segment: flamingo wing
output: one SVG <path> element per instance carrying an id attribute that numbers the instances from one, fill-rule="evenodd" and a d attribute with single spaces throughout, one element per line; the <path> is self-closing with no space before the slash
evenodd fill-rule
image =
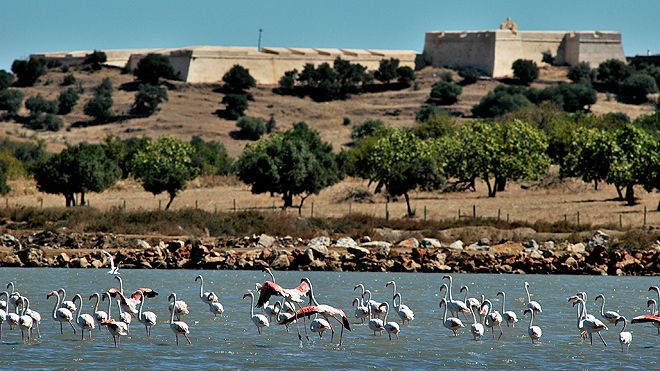
<path id="1" fill-rule="evenodd" d="M 258 308 L 262 308 L 266 302 L 268 302 L 271 296 L 276 295 L 284 297 L 289 297 L 285 290 L 279 285 L 271 281 L 266 281 L 259 290 L 260 295 L 259 296 L 257 303 L 255 307 Z"/>
<path id="2" fill-rule="evenodd" d="M 302 281 L 294 290 L 300 292 L 301 296 L 303 295 L 307 295 L 310 289 L 310 288 L 307 282 L 306 281 Z"/>
<path id="3" fill-rule="evenodd" d="M 639 315 L 641 316 L 634 317 L 631 322 L 632 323 L 655 323 L 660 324 L 660 316 L 650 315 Z"/>
<path id="4" fill-rule="evenodd" d="M 279 322 L 280 325 L 284 325 L 290 323 L 299 318 L 304 317 L 308 317 L 322 312 L 321 308 L 318 306 L 306 306 L 304 307 L 303 307 L 297 311 L 295 313 L 292 317 L 284 319 L 283 321 Z"/>

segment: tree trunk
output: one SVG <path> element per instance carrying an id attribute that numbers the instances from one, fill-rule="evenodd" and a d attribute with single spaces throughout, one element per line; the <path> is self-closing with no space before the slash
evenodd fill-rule
<path id="1" fill-rule="evenodd" d="M 168 202 L 165 208 L 165 210 L 169 210 L 169 208 L 171 205 L 176 195 L 176 193 L 169 193 L 168 191 L 168 193 L 170 197 Z"/>
<path id="2" fill-rule="evenodd" d="M 618 200 L 622 200 L 624 199 L 621 188 L 619 185 L 615 184 L 615 188 L 617 192 L 618 196 Z"/>
<path id="3" fill-rule="evenodd" d="M 286 208 L 294 206 L 292 205 L 293 195 L 289 192 L 284 192 L 282 196 L 282 199 L 284 202 L 283 208 Z"/>
<path id="4" fill-rule="evenodd" d="M 599 185 L 598 180 L 599 179 L 594 179 L 594 188 L 597 192 L 598 188 L 598 183 Z"/>
<path id="5" fill-rule="evenodd" d="M 660 201 L 659 199 L 658 204 L 656 210 L 656 211 L 660 211 Z"/>
<path id="6" fill-rule="evenodd" d="M 488 197 L 494 197 L 496 196 L 497 188 L 492 186 L 488 176 L 484 176 L 484 179 L 487 185 L 488 191 Z"/>
<path id="7" fill-rule="evenodd" d="M 75 206 L 75 199 L 74 199 L 72 194 L 65 194 L 65 203 L 67 208 L 74 206 Z"/>
<path id="8" fill-rule="evenodd" d="M 496 178 L 496 190 L 500 192 L 505 191 L 506 183 L 507 183 L 506 179 L 500 178 Z"/>
<path id="9" fill-rule="evenodd" d="M 404 195 L 406 201 L 407 207 L 407 213 L 409 218 L 410 218 L 414 217 L 414 213 L 411 208 L 409 194 L 406 192 Z"/>
<path id="10" fill-rule="evenodd" d="M 86 205 L 85 200 L 85 193 L 83 192 L 81 192 L 80 202 L 80 206 L 84 206 L 83 207 Z"/>
<path id="11" fill-rule="evenodd" d="M 628 184 L 626 187 L 626 191 L 625 198 L 626 201 L 629 206 L 635 205 L 634 187 L 632 184 Z"/>
<path id="12" fill-rule="evenodd" d="M 300 217 L 302 213 L 303 204 L 307 197 L 309 197 L 309 195 L 305 196 L 300 195 L 301 200 L 298 209 L 298 213 Z"/>

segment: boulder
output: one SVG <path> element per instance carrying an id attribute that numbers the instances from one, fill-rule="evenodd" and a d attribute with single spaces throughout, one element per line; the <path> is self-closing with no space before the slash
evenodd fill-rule
<path id="1" fill-rule="evenodd" d="M 181 240 L 172 240 L 174 241 L 169 241 L 167 244 L 167 248 L 170 252 L 174 252 L 173 253 L 182 248 L 185 246 L 185 242 Z"/>
<path id="2" fill-rule="evenodd" d="M 409 238 L 399 242 L 398 245 L 399 247 L 411 249 L 414 248 L 418 248 L 419 246 L 419 241 L 415 238 Z"/>
<path id="3" fill-rule="evenodd" d="M 331 242 L 330 238 L 324 236 L 322 237 L 317 237 L 309 241 L 308 245 L 308 249 L 311 249 L 317 258 L 324 258 L 328 253 L 328 246 L 330 246 Z"/>
<path id="4" fill-rule="evenodd" d="M 354 255 L 358 259 L 366 256 L 370 254 L 370 250 L 368 248 L 356 246 L 355 247 L 351 247 L 347 248 L 347 252 Z"/>
<path id="5" fill-rule="evenodd" d="M 453 242 L 447 247 L 451 250 L 462 250 L 464 249 L 464 245 L 462 241 L 461 240 L 457 240 Z"/>
<path id="6" fill-rule="evenodd" d="M 610 236 L 604 232 L 600 230 L 597 230 L 592 236 L 592 237 L 588 243 L 588 244 L 590 248 L 601 247 L 607 248 L 609 244 L 610 238 Z"/>
<path id="7" fill-rule="evenodd" d="M 438 248 L 442 247 L 442 246 L 441 242 L 437 239 L 433 238 L 425 238 L 420 241 L 420 246 L 424 248 Z"/>
<path id="8" fill-rule="evenodd" d="M 4 234 L 2 237 L 2 242 L 3 246 L 10 247 L 11 247 L 15 250 L 18 251 L 22 250 L 22 246 L 21 242 L 17 238 L 12 235 L 8 234 Z"/>
<path id="9" fill-rule="evenodd" d="M 566 250 L 567 252 L 584 254 L 586 251 L 585 245 L 582 243 L 578 243 L 576 244 L 569 244 L 566 248 Z"/>
<path id="10" fill-rule="evenodd" d="M 329 251 L 327 247 L 322 245 L 314 245 L 316 246 L 311 246 L 307 249 L 312 251 L 315 258 L 325 258 Z"/>
<path id="11" fill-rule="evenodd" d="M 9 254 L 11 255 L 6 255 L 2 260 L 2 266 L 13 267 L 18 267 L 22 265 L 22 263 L 18 256 L 14 254 Z"/>
<path id="12" fill-rule="evenodd" d="M 81 257 L 80 259 L 79 257 L 79 262 L 78 264 L 80 268 L 88 268 L 90 264 L 89 263 L 88 259 L 85 257 Z"/>
<path id="13" fill-rule="evenodd" d="M 137 244 L 137 248 L 142 249 L 150 249 L 151 247 L 149 243 L 141 239 L 138 239 L 136 243 Z"/>
<path id="14" fill-rule="evenodd" d="M 371 242 L 366 242 L 361 244 L 362 247 L 369 248 L 385 248 L 383 247 L 389 248 L 393 245 L 392 244 L 388 242 L 384 241 L 369 241 Z"/>
<path id="15" fill-rule="evenodd" d="M 265 248 L 270 248 L 276 241 L 277 240 L 273 237 L 265 234 L 261 234 L 259 237 L 258 241 L 258 245 Z"/>
<path id="16" fill-rule="evenodd" d="M 356 247 L 359 245 L 350 237 L 342 237 L 337 240 L 335 244 L 335 247 L 342 248 Z"/>

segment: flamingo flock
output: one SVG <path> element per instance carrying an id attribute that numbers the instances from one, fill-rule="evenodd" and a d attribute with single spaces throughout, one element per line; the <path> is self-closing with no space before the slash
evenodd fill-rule
<path id="1" fill-rule="evenodd" d="M 281 286 L 270 269 L 265 269 L 267 280 L 253 284 L 256 291 L 246 290 L 243 299 L 250 298 L 249 316 L 259 335 L 276 325 L 282 325 L 288 333 L 289 326 L 296 325 L 298 339 L 310 341 L 308 330 L 322 340 L 325 332 L 330 332 L 330 342 L 334 341 L 335 334 L 339 328 L 339 345 L 343 344 L 344 330 L 355 331 L 362 324 L 374 336 L 387 334 L 390 341 L 397 341 L 415 319 L 415 312 L 403 302 L 403 293 L 398 290 L 396 282 L 390 279 L 384 286 L 367 288 L 363 282 L 351 286 L 356 294 L 352 301 L 354 322 L 336 303 L 327 303 L 314 289 L 312 281 L 306 276 L 287 288 Z M 86 296 L 76 292 L 70 301 L 64 288 L 55 288 L 46 294 L 46 299 L 54 298 L 50 319 L 60 325 L 60 335 L 64 335 L 66 326 L 76 336 L 80 330 L 80 340 L 94 341 L 93 333 L 104 328 L 112 337 L 115 348 L 120 348 L 121 338 L 130 335 L 133 320 L 144 326 L 147 338 L 151 336 L 153 328 L 158 326 L 158 316 L 150 308 L 158 304 L 152 299 L 159 295 L 154 289 L 141 287 L 125 295 L 123 279 L 115 273 L 112 279 L 120 285 Z M 440 299 L 437 305 L 440 315 L 439 328 L 445 327 L 453 337 L 459 337 L 467 326 L 474 341 L 484 341 L 488 328 L 492 334 L 488 337 L 496 341 L 506 337 L 504 325 L 509 328 L 506 332 L 515 331 L 519 313 L 528 320 L 527 334 L 533 345 L 541 343 L 543 335 L 543 311 L 538 299 L 533 301 L 529 282 L 524 282 L 523 288 L 526 299 L 519 312 L 506 306 L 507 294 L 499 290 L 493 298 L 501 298 L 501 308 L 496 308 L 491 300 L 482 294 L 480 299 L 468 297 L 469 289 L 467 285 L 461 286 L 462 300 L 453 297 L 453 277 L 445 274 L 440 285 Z M 660 301 L 660 289 L 654 285 L 648 289 L 657 295 L 657 299 L 650 299 L 646 303 L 651 312 L 633 317 L 631 321 L 615 310 L 606 310 L 606 295 L 598 294 L 592 302 L 600 308 L 594 314 L 587 313 L 588 301 L 586 292 L 578 292 L 566 299 L 575 311 L 575 326 L 582 340 L 592 344 L 595 334 L 604 346 L 608 346 L 603 333 L 621 325 L 618 337 L 622 352 L 628 352 L 634 336 L 627 328 L 629 324 L 650 323 L 660 332 L 660 316 L 658 305 Z M 7 286 L 8 291 L 0 291 L 0 340 L 2 340 L 4 323 L 12 330 L 20 329 L 22 342 L 28 344 L 41 337 L 41 315 L 30 307 L 30 299 L 20 294 L 11 281 Z M 192 308 L 173 291 L 168 297 L 169 325 L 178 346 L 180 337 L 184 338 L 187 344 L 191 345 L 191 329 L 184 319 Z M 197 275 L 192 282 L 199 282 L 199 299 L 214 319 L 225 312 L 216 292 L 205 290 L 203 275 Z M 388 300 L 380 301 L 371 294 L 387 291 L 388 287 L 392 290 Z M 113 313 L 113 301 L 118 311 Z M 107 300 L 107 308 L 100 308 Z"/>

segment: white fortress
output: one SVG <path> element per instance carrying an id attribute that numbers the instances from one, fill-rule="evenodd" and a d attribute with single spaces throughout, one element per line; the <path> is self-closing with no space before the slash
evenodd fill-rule
<path id="1" fill-rule="evenodd" d="M 301 70 L 305 64 L 331 63 L 338 57 L 354 63 L 359 63 L 371 70 L 377 69 L 381 59 L 398 58 L 401 66 L 420 67 L 426 65 L 455 68 L 474 67 L 493 77 L 504 77 L 512 74 L 511 67 L 513 61 L 520 58 L 533 60 L 540 64 L 543 52 L 550 52 L 555 58 L 555 63 L 573 65 L 586 60 L 594 68 L 603 61 L 611 58 L 625 60 L 620 33 L 595 31 L 519 31 L 516 24 L 507 17 L 498 30 L 476 31 L 436 31 L 426 33 L 423 52 L 420 56 L 412 50 L 337 49 L 333 48 L 288 48 L 266 47 L 260 50 L 254 47 L 192 46 L 183 48 L 165 49 L 105 50 L 108 65 L 124 68 L 134 69 L 141 58 L 152 52 L 168 56 L 178 78 L 183 81 L 194 83 L 210 83 L 220 81 L 223 75 L 236 63 L 248 69 L 258 84 L 275 85 L 286 71 L 294 69 Z M 91 50 L 70 52 L 39 53 L 30 56 L 54 60 L 70 65 L 80 63 Z"/>
<path id="2" fill-rule="evenodd" d="M 593 69 L 607 59 L 625 60 L 620 32 L 604 31 L 520 31 L 515 23 L 507 18 L 497 30 L 475 31 L 435 31 L 426 33 L 422 57 L 424 64 L 440 67 L 460 68 L 467 67 L 476 67 L 492 77 L 503 77 L 512 75 L 511 65 L 517 59 L 529 59 L 541 64 L 543 52 L 549 52 L 555 59 L 555 64 L 575 65 L 580 62 L 589 62 Z"/>

